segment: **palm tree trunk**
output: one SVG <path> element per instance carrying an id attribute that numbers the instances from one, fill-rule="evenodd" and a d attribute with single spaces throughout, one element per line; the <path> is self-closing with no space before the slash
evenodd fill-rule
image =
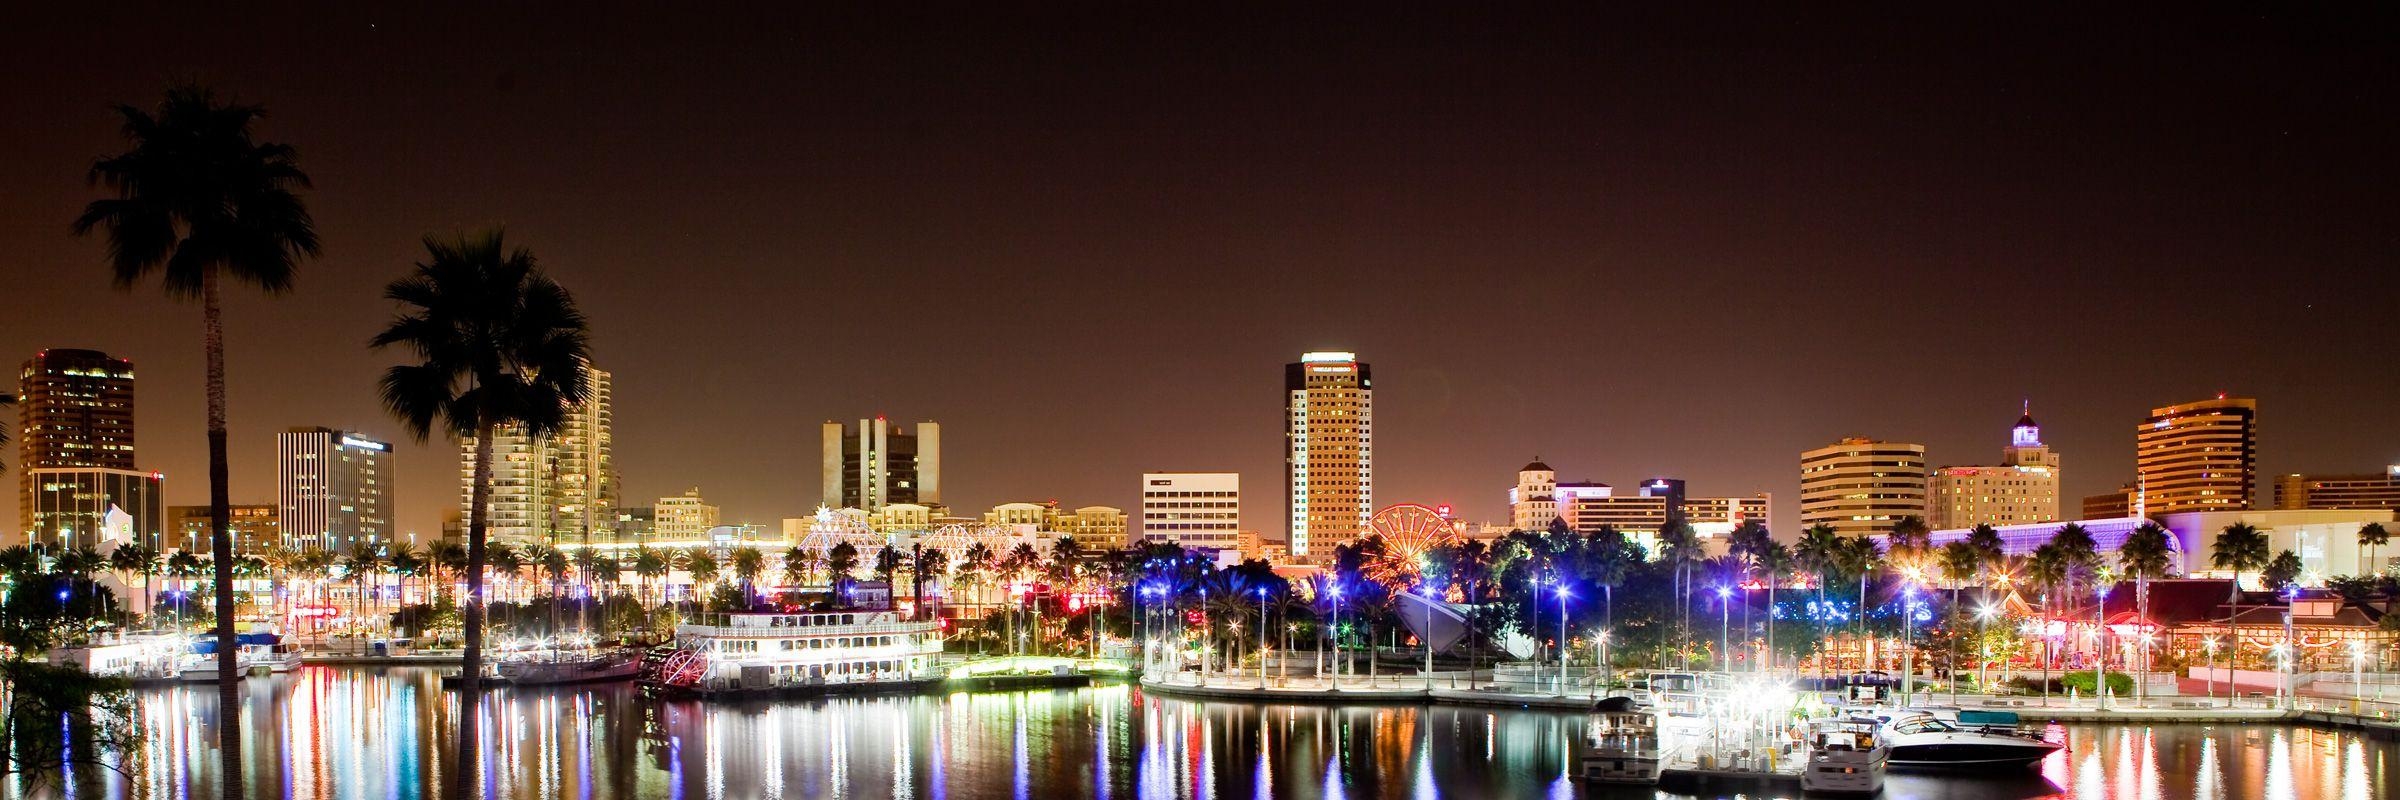
<path id="1" fill-rule="evenodd" d="M 220 727 L 219 731 L 223 796 L 230 800 L 243 796 L 241 741 L 242 732 L 235 609 L 233 594 L 233 550 L 229 527 L 229 505 L 225 377 L 220 289 L 217 269 L 204 270 L 202 286 L 210 492 L 210 524 L 214 570 Z"/>
<path id="2" fill-rule="evenodd" d="M 464 648 L 459 685 L 462 699 L 458 738 L 458 758 L 452 774 L 455 782 L 453 797 L 467 797 L 478 767 L 477 745 L 483 636 L 483 575 L 488 527 L 488 512 L 495 426 L 487 420 L 478 425 L 467 549 L 467 595 L 463 610 Z"/>

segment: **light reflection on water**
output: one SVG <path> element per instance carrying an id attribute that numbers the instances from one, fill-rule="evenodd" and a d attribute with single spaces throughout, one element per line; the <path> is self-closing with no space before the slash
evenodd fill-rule
<path id="1" fill-rule="evenodd" d="M 1470 708 L 1265 706 L 1187 702 L 1116 686 L 1072 691 L 714 704 L 651 701 L 617 685 L 494 694 L 480 709 L 482 794 L 496 798 L 815 797 L 869 800 L 1200 798 L 1678 797 L 1649 791 L 1584 785 L 1566 774 L 1581 715 Z M 2354 734 L 2277 726 L 2060 726 L 2049 733 L 2069 748 L 2031 771 L 1969 777 L 1894 775 L 1885 798 L 1996 800 L 2067 797 L 2095 800 L 2373 800 L 2400 776 L 2400 745 Z M 449 733 L 462 710 L 429 670 L 310 668 L 296 675 L 250 682 L 244 720 L 249 795 L 259 798 L 436 798 L 457 761 Z M 82 775 L 70 793 L 53 786 L 41 796 L 180 800 L 218 796 L 214 687 L 145 689 L 141 709 L 152 743 L 124 764 L 126 776 L 103 770 Z"/>

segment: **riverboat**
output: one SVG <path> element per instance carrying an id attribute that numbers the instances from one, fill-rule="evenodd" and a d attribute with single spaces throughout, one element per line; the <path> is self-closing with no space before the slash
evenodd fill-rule
<path id="1" fill-rule="evenodd" d="M 1630 697 L 1604 698 L 1588 720 L 1579 759 L 1581 777 L 1592 782 L 1637 785 L 1657 785 L 1663 764 L 1657 714 L 1639 707 Z"/>
<path id="2" fill-rule="evenodd" d="M 643 658 L 639 680 L 645 687 L 664 692 L 716 696 L 759 694 L 887 693 L 928 690 L 944 680 L 936 665 L 942 646 L 939 623 L 912 621 L 893 611 L 811 611 L 807 612 L 742 612 L 705 615 L 699 622 L 678 625 L 672 643 L 655 649 Z"/>

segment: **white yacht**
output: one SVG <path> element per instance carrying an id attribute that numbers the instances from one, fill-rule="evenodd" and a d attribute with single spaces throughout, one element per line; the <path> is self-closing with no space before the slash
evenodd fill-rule
<path id="1" fill-rule="evenodd" d="M 1613 697 L 1604 699 L 1589 720 L 1579 758 L 1580 774 L 1585 780 L 1616 784 L 1655 785 L 1659 782 L 1663 763 L 1658 719 L 1656 713 L 1638 708 L 1631 698 Z"/>
<path id="2" fill-rule="evenodd" d="M 1802 789 L 1807 793 L 1870 795 L 1882 790 L 1891 752 L 1889 744 L 1881 733 L 1882 721 L 1871 717 L 1846 716 L 1811 721 L 1809 735 L 1809 757 L 1801 775 Z"/>
<path id="3" fill-rule="evenodd" d="M 260 674 L 287 674 L 300 669 L 304 664 L 302 651 L 297 645 L 286 642 L 271 634 L 242 635 L 236 653 L 236 669 L 238 674 L 245 676 Z M 205 682 L 218 680 L 217 653 L 193 653 L 183 664 L 179 674 L 181 680 L 187 682 Z"/>
<path id="4" fill-rule="evenodd" d="M 1927 711 L 1894 711 L 1883 732 L 1891 751 L 1890 763 L 1897 767 L 1934 768 L 1965 768 L 2020 767 L 2030 765 L 2062 749 L 2063 745 L 2026 735 L 2006 733 L 1987 728 L 1968 728 L 1945 722 Z"/>
<path id="5" fill-rule="evenodd" d="M 697 623 L 678 625 L 673 643 L 656 649 L 643 658 L 640 681 L 656 689 L 712 696 L 757 693 L 889 692 L 928 689 L 943 680 L 934 663 L 943 646 L 938 623 L 911 621 L 892 611 L 816 611 L 788 613 L 726 613 L 703 615 Z"/>

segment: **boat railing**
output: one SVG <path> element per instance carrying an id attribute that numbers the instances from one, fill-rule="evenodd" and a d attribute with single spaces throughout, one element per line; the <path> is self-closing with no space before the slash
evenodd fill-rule
<path id="1" fill-rule="evenodd" d="M 938 624 L 929 622 L 899 622 L 893 623 L 780 627 L 749 625 L 721 626 L 683 623 L 677 627 L 678 636 L 706 636 L 756 638 L 810 638 L 886 634 L 912 634 L 938 631 Z"/>

